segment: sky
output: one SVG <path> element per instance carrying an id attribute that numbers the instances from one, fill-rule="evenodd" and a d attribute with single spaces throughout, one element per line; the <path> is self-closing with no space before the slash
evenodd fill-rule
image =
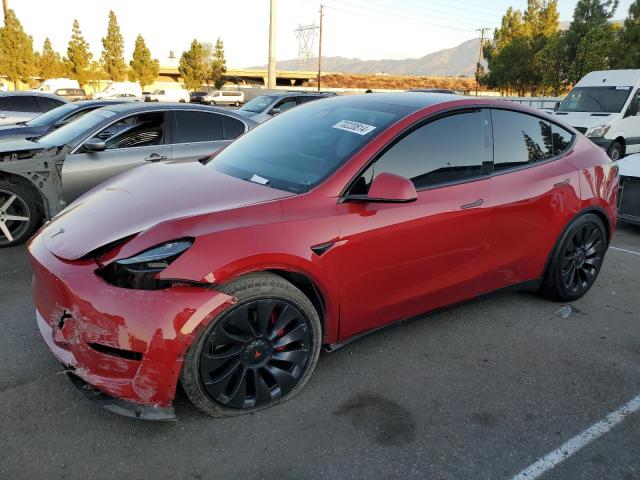
<path id="1" fill-rule="evenodd" d="M 213 43 L 219 37 L 223 40 L 228 67 L 244 67 L 267 64 L 268 51 L 269 0 L 182 0 L 178 2 L 164 0 L 8 0 L 9 6 L 15 10 L 26 31 L 34 38 L 34 48 L 41 49 L 45 37 L 49 37 L 55 49 L 65 55 L 70 36 L 73 18 L 77 18 L 85 37 L 97 59 L 102 49 L 101 39 L 106 33 L 109 9 L 114 9 L 125 40 L 125 58 L 129 60 L 137 34 L 142 34 L 154 57 L 166 65 L 171 50 L 179 57 L 193 39 Z M 321 0 L 325 4 L 323 56 L 357 57 L 362 59 L 403 58 L 417 58 L 436 51 L 452 47 L 478 36 L 476 29 L 483 27 L 494 28 L 499 25 L 501 17 L 509 6 L 523 10 L 527 0 Z M 276 56 L 279 61 L 298 57 L 298 43 L 294 30 L 299 26 L 319 22 L 319 0 L 276 0 Z M 560 21 L 570 21 L 577 0 L 559 0 Z M 626 17 L 631 0 L 621 0 L 615 18 Z M 317 53 L 317 40 L 313 47 Z"/>

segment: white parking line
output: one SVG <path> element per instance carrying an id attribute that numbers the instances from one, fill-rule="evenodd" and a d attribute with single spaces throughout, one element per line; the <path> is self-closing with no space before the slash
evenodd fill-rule
<path id="1" fill-rule="evenodd" d="M 625 419 L 625 417 L 640 409 L 640 394 L 618 409 L 568 441 L 516 475 L 510 480 L 531 480 L 536 479 L 568 458 L 590 443 L 609 431 Z"/>
<path id="2" fill-rule="evenodd" d="M 631 250 L 628 250 L 616 247 L 611 246 L 608 248 L 615 250 L 624 252 L 640 256 L 640 252 L 636 252 Z"/>

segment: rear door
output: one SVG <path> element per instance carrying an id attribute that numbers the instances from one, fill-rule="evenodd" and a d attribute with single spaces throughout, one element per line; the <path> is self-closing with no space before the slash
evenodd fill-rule
<path id="1" fill-rule="evenodd" d="M 547 258 L 563 229 L 579 209 L 579 175 L 575 168 L 563 159 L 575 143 L 573 134 L 545 118 L 520 112 L 500 109 L 492 109 L 494 148 L 494 166 L 485 201 L 486 207 L 491 209 L 491 234 L 487 256 L 490 263 L 483 284 L 483 291 L 490 291 L 514 284 L 536 279 L 542 275 Z"/>
<path id="2" fill-rule="evenodd" d="M 196 161 L 217 151 L 222 148 L 238 135 L 225 137 L 225 125 L 231 134 L 234 126 L 229 121 L 224 119 L 228 116 L 219 113 L 196 110 L 175 110 L 171 112 L 173 129 L 171 150 L 173 161 Z M 244 124 L 238 121 L 240 128 L 244 129 Z"/>
<path id="3" fill-rule="evenodd" d="M 625 152 L 627 154 L 640 152 L 640 88 L 638 88 L 633 95 L 628 107 L 623 114 L 622 119 L 618 121 L 615 129 L 623 131 L 625 135 L 625 141 L 626 145 Z"/>
<path id="4" fill-rule="evenodd" d="M 62 175 L 65 201 L 71 201 L 94 186 L 122 172 L 152 162 L 169 161 L 171 153 L 171 146 L 168 142 L 166 128 L 166 112 L 160 111 L 155 111 L 129 115 L 116 121 L 96 132 L 91 138 L 98 138 L 106 142 L 106 150 L 99 152 L 90 152 L 81 144 L 70 154 L 66 158 L 63 164 Z"/>

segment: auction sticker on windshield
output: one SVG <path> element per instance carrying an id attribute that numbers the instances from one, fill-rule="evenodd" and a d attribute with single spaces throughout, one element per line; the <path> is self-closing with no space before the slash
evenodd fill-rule
<path id="1" fill-rule="evenodd" d="M 366 135 L 372 131 L 377 127 L 369 125 L 353 121 L 347 120 L 342 120 L 331 127 L 334 128 L 354 133 L 361 135 Z"/>

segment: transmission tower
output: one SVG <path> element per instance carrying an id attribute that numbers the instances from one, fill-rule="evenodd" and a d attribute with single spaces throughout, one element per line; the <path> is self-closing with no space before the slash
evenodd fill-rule
<path id="1" fill-rule="evenodd" d="M 300 66 L 306 67 L 310 59 L 314 53 L 314 45 L 318 35 L 319 27 L 315 23 L 301 26 L 300 24 L 298 28 L 294 30 L 295 35 L 298 41 L 299 48 L 298 53 L 298 62 Z"/>

